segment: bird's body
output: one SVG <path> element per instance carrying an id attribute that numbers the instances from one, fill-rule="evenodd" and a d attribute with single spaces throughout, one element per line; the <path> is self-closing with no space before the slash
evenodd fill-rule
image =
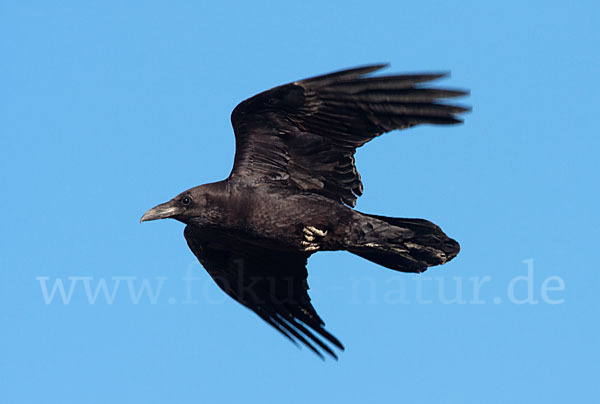
<path id="1" fill-rule="evenodd" d="M 196 187 L 184 192 L 173 199 L 146 212 L 141 221 L 174 218 L 186 224 L 185 237 L 191 249 L 215 281 L 225 292 L 250 309 L 292 341 L 300 341 L 320 355 L 322 350 L 335 357 L 335 353 L 321 338 L 343 350 L 341 343 L 324 329 L 324 324 L 312 306 L 308 293 L 306 264 L 308 257 L 318 251 L 345 250 L 386 267 L 405 272 L 421 272 L 431 266 L 445 263 L 459 253 L 459 244 L 446 236 L 437 225 L 422 219 L 403 219 L 364 214 L 353 209 L 357 197 L 362 194 L 362 183 L 354 162 L 355 149 L 382 133 L 423 123 L 448 124 L 461 122 L 454 115 L 468 110 L 463 107 L 437 103 L 438 98 L 465 95 L 463 91 L 422 88 L 417 84 L 437 78 L 442 75 L 415 75 L 371 77 L 365 75 L 383 66 L 370 66 L 333 73 L 284 85 L 257 95 L 239 104 L 231 115 L 236 135 L 236 156 L 232 172 L 226 180 Z"/>
<path id="2" fill-rule="evenodd" d="M 308 193 L 294 193 L 285 188 L 269 185 L 249 186 L 222 181 L 217 183 L 204 185 L 204 190 L 209 196 L 212 209 L 197 216 L 191 217 L 185 222 L 200 228 L 208 228 L 225 233 L 234 234 L 252 244 L 266 244 L 270 248 L 288 251 L 307 252 L 306 246 L 301 243 L 305 241 L 305 228 L 311 227 L 328 230 L 327 236 L 321 238 L 321 250 L 334 250 L 343 247 L 338 243 L 348 239 L 348 226 L 340 226 L 340 224 L 351 225 L 357 212 L 322 196 Z M 336 238 L 339 242 L 335 243 Z"/>

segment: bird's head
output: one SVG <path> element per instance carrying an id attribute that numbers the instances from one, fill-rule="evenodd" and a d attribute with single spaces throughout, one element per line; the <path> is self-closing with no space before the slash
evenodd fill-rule
<path id="1" fill-rule="evenodd" d="M 142 222 L 170 218 L 178 220 L 187 224 L 191 218 L 201 216 L 206 212 L 207 198 L 207 194 L 205 186 L 199 186 L 183 192 L 167 202 L 159 205 L 147 211 L 139 221 Z"/>

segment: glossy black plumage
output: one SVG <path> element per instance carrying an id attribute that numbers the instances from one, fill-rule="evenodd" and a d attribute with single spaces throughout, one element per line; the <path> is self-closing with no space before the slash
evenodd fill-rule
<path id="1" fill-rule="evenodd" d="M 306 266 L 307 258 L 318 250 L 346 250 L 386 267 L 405 272 L 421 272 L 430 266 L 443 264 L 458 254 L 459 246 L 432 223 L 421 219 L 400 219 L 364 214 L 352 209 L 364 189 L 354 162 L 355 150 L 376 136 L 395 129 L 407 128 L 421 123 L 452 124 L 461 122 L 458 114 L 469 110 L 462 106 L 439 103 L 439 99 L 466 95 L 465 91 L 422 87 L 422 83 L 441 78 L 442 74 L 423 74 L 388 76 L 367 76 L 384 66 L 377 65 L 347 70 L 294 82 L 268 90 L 240 103 L 230 115 L 236 136 L 236 153 L 233 170 L 227 180 L 193 188 L 147 212 L 141 221 L 165 218 L 173 218 L 186 223 L 185 236 L 190 248 L 222 290 L 254 312 L 290 340 L 304 344 L 321 356 L 323 351 L 337 358 L 330 344 L 342 350 L 342 344 L 325 329 L 309 299 Z"/>
<path id="2" fill-rule="evenodd" d="M 453 124 L 462 122 L 456 115 L 466 111 L 466 107 L 436 103 L 437 99 L 465 95 L 465 91 L 418 88 L 418 84 L 443 77 L 443 74 L 422 74 L 395 76 L 363 77 L 385 65 L 377 65 L 343 71 L 292 83 L 266 91 L 240 103 L 233 111 L 231 118 L 236 135 L 236 156 L 232 174 L 257 179 L 268 177 L 287 179 L 289 184 L 300 189 L 318 193 L 354 206 L 363 189 L 360 177 L 354 165 L 354 153 L 357 148 L 380 134 L 396 129 L 404 129 L 421 123 L 442 124 Z M 254 160 L 252 164 L 248 164 L 249 158 Z"/>

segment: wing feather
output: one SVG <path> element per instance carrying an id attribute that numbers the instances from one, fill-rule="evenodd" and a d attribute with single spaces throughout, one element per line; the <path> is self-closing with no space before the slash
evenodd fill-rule
<path id="1" fill-rule="evenodd" d="M 269 182 L 320 194 L 353 207 L 364 189 L 355 166 L 354 155 L 357 148 L 383 133 L 424 123 L 442 125 L 462 123 L 460 115 L 468 111 L 469 107 L 442 103 L 438 100 L 468 95 L 466 90 L 421 87 L 424 83 L 444 77 L 446 73 L 436 73 L 376 76 L 365 76 L 387 65 L 374 65 L 345 70 L 294 82 L 263 92 L 240 103 L 232 112 L 232 122 L 236 136 L 236 155 L 231 178 L 255 184 Z"/>
<path id="2" fill-rule="evenodd" d="M 226 235 L 188 225 L 185 229 L 184 234 L 189 247 L 220 288 L 237 301 L 253 311 L 268 324 L 294 343 L 302 343 L 322 358 L 324 352 L 337 359 L 337 355 L 325 341 L 342 350 L 343 346 L 338 339 L 324 329 L 324 323 L 312 305 L 308 292 L 307 273 L 306 269 L 307 253 L 287 253 L 262 249 L 255 246 L 245 245 L 237 239 L 231 238 Z"/>

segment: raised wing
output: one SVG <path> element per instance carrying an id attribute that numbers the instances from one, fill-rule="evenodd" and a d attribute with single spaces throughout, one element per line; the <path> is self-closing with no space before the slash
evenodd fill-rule
<path id="1" fill-rule="evenodd" d="M 267 250 L 254 246 L 250 246 L 226 236 L 188 225 L 185 229 L 184 235 L 191 250 L 220 288 L 237 301 L 252 310 L 260 317 L 294 343 L 301 342 L 322 358 L 322 350 L 337 359 L 335 352 L 319 336 L 340 349 L 344 349 L 343 345 L 332 335 L 324 329 L 324 324 L 312 305 L 308 293 L 306 264 L 308 255 L 303 253 L 290 253 Z"/>
<path id="2" fill-rule="evenodd" d="M 354 155 L 356 149 L 380 134 L 396 129 L 404 129 L 421 123 L 440 124 L 454 124 L 462 122 L 457 115 L 468 110 L 466 107 L 439 103 L 439 99 L 466 95 L 465 91 L 423 87 L 419 84 L 439 78 L 444 74 L 421 74 L 386 76 L 365 76 L 386 65 L 374 65 L 342 71 L 299 81 L 274 88 L 243 101 L 234 110 L 231 117 L 236 137 L 236 153 L 234 165 L 230 178 L 251 183 L 276 182 L 305 191 L 317 193 L 353 207 L 364 190 L 355 164 Z"/>

